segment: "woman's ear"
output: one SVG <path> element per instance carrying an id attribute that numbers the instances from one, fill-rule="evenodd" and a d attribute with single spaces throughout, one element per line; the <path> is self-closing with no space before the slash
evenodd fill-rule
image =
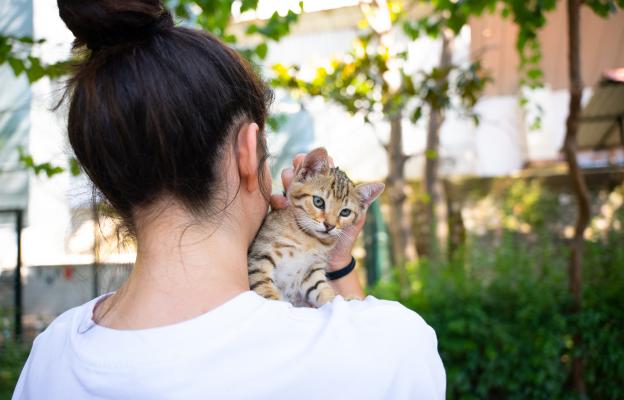
<path id="1" fill-rule="evenodd" d="M 256 123 L 250 123 L 243 126 L 238 133 L 237 140 L 237 145 L 236 149 L 238 158 L 238 166 L 241 184 L 247 191 L 252 192 L 259 188 L 259 179 L 258 174 L 259 166 L 259 162 L 257 154 L 259 127 Z"/>

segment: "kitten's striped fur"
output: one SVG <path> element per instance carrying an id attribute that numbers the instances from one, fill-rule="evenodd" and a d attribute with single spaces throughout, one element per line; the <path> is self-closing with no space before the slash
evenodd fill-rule
<path id="1" fill-rule="evenodd" d="M 287 195 L 290 204 L 287 209 L 270 211 L 249 252 L 248 259 L 250 288 L 266 298 L 289 301 L 297 306 L 313 306 L 318 307 L 332 300 L 336 295 L 325 279 L 325 269 L 329 254 L 346 227 L 356 223 L 366 209 L 383 190 L 384 185 L 379 183 L 354 185 L 344 172 L 336 168 L 330 168 L 326 151 L 321 148 L 310 152 L 295 172 L 295 177 L 289 188 Z"/>

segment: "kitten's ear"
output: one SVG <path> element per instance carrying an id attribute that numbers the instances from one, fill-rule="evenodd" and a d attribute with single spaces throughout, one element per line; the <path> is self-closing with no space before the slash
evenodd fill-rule
<path id="1" fill-rule="evenodd" d="M 366 209 L 372 204 L 374 200 L 378 198 L 383 191 L 386 186 L 382 183 L 370 183 L 366 184 L 360 184 L 355 187 L 358 193 L 362 207 Z"/>
<path id="2" fill-rule="evenodd" d="M 302 180 L 309 176 L 319 174 L 325 174 L 330 170 L 329 157 L 325 148 L 321 147 L 313 150 L 307 154 L 305 158 L 297 169 L 296 175 L 299 180 Z"/>

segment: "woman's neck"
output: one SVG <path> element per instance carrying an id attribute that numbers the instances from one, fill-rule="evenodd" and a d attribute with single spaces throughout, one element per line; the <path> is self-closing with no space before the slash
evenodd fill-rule
<path id="1" fill-rule="evenodd" d="M 242 292 L 249 290 L 247 274 L 247 253 L 248 243 L 241 231 L 224 224 L 218 227 L 190 223 L 180 213 L 168 212 L 158 215 L 157 221 L 139 231 L 137 239 L 138 248 L 136 264 L 127 282 L 112 296 L 105 300 L 97 307 L 94 318 L 101 325 L 116 329 L 141 329 L 166 325 L 194 318 L 226 302 Z"/>

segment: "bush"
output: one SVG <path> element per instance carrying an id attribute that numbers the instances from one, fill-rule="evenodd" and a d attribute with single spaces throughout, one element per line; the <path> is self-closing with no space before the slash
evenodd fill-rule
<path id="1" fill-rule="evenodd" d="M 14 390 L 22 368 L 29 354 L 29 347 L 6 339 L 0 346 L 0 400 L 11 399 Z"/>
<path id="2" fill-rule="evenodd" d="M 472 243 L 470 252 L 465 251 L 463 261 L 456 260 L 444 265 L 431 265 L 424 261 L 409 268 L 412 278 L 413 293 L 401 300 L 403 304 L 419 313 L 437 331 L 439 350 L 447 371 L 447 398 L 453 399 L 573 399 L 567 380 L 572 355 L 579 353 L 586 358 L 586 378 L 590 399 L 621 399 L 620 383 L 624 381 L 624 313 L 620 310 L 624 300 L 624 234 L 613 232 L 605 242 L 588 243 L 584 266 L 584 307 L 580 316 L 570 316 L 570 301 L 567 289 L 567 246 L 556 244 L 543 234 L 538 246 L 532 246 L 515 233 L 507 232 L 498 247 L 490 251 L 479 249 L 477 243 Z M 383 298 L 398 298 L 398 284 L 393 280 L 378 284 L 370 293 Z M 572 348 L 572 337 L 580 329 L 584 340 L 582 349 Z"/>

